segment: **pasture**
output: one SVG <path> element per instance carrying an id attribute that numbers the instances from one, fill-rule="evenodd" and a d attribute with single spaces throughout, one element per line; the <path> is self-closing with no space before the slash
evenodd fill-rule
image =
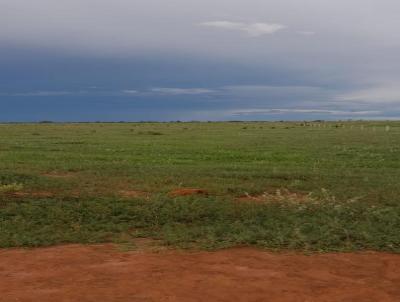
<path id="1" fill-rule="evenodd" d="M 0 247 L 43 246 L 68 243 L 116 242 L 129 249 L 135 249 L 135 238 L 153 238 L 163 246 L 214 249 L 233 246 L 257 246 L 274 250 L 333 251 L 375 250 L 400 252 L 400 122 L 307 122 L 134 123 L 0 124 Z"/>

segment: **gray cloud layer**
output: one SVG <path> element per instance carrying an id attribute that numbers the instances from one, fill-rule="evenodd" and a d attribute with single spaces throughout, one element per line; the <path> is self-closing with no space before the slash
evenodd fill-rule
<path id="1" fill-rule="evenodd" d="M 132 97 L 140 95 L 211 97 L 216 99 L 223 97 L 232 99 L 233 103 L 252 99 L 251 108 L 246 108 L 241 112 L 279 110 L 307 110 L 307 106 L 315 113 L 358 113 L 382 114 L 400 106 L 400 62 L 397 57 L 400 50 L 400 2 L 396 0 L 283 0 L 279 1 L 267 0 L 145 0 L 116 0 L 112 1 L 104 0 L 0 0 L 0 45 L 27 48 L 47 49 L 58 53 L 111 58 L 129 58 L 136 55 L 158 53 L 179 55 L 184 54 L 242 64 L 244 68 L 258 67 L 291 70 L 297 74 L 303 74 L 311 84 L 298 83 L 288 86 L 274 86 L 267 78 L 263 84 L 260 76 L 258 83 L 244 83 L 239 81 L 232 86 L 209 87 L 200 83 L 195 87 L 159 87 L 147 82 L 148 91 L 134 87 L 117 92 Z M 49 89 L 31 92 L 15 92 L 14 96 L 62 96 L 74 94 L 66 90 L 53 91 Z M 284 108 L 275 106 L 277 102 L 284 103 Z"/>

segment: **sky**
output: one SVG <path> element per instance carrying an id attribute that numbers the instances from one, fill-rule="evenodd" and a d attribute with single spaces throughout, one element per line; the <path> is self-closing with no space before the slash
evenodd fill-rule
<path id="1" fill-rule="evenodd" d="M 0 122 L 69 121 L 180 121 L 269 120 L 343 120 L 352 119 L 391 120 L 400 119 L 400 1 L 396 0 L 201 0 L 0 0 Z"/>

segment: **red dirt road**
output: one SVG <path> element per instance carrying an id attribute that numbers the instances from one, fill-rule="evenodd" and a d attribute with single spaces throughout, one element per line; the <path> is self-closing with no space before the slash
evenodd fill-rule
<path id="1" fill-rule="evenodd" d="M 74 245 L 26 250 L 18 249 L 0 250 L 0 302 L 18 301 L 23 302 L 33 301 L 46 302 L 110 302 L 180 301 L 184 302 L 199 301 L 276 301 L 313 302 L 340 301 L 369 302 L 400 301 L 400 255 L 377 253 L 306 255 L 291 253 L 272 253 L 250 248 L 231 249 L 214 252 L 198 252 L 168 251 L 152 252 L 147 250 L 139 251 L 121 252 L 115 246 L 109 244 L 89 246 Z"/>

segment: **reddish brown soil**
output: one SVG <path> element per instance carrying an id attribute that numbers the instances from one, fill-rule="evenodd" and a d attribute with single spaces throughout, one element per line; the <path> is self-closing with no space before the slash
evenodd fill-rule
<path id="1" fill-rule="evenodd" d="M 208 195 L 208 191 L 204 190 L 205 189 L 187 188 L 183 188 L 181 189 L 177 189 L 173 191 L 172 191 L 168 194 L 172 197 L 182 196 L 199 195 Z"/>
<path id="2" fill-rule="evenodd" d="M 377 253 L 305 255 L 292 253 L 287 254 L 273 253 L 247 248 L 230 249 L 214 252 L 188 252 L 163 250 L 156 252 L 145 249 L 138 251 L 123 252 L 113 245 L 103 245 L 89 246 L 72 245 L 28 250 L 17 249 L 0 250 L 0 301 L 39 302 L 92 302 L 179 301 L 183 302 L 200 301 L 272 301 L 319 302 L 336 301 L 373 302 L 400 301 L 400 255 Z"/>

